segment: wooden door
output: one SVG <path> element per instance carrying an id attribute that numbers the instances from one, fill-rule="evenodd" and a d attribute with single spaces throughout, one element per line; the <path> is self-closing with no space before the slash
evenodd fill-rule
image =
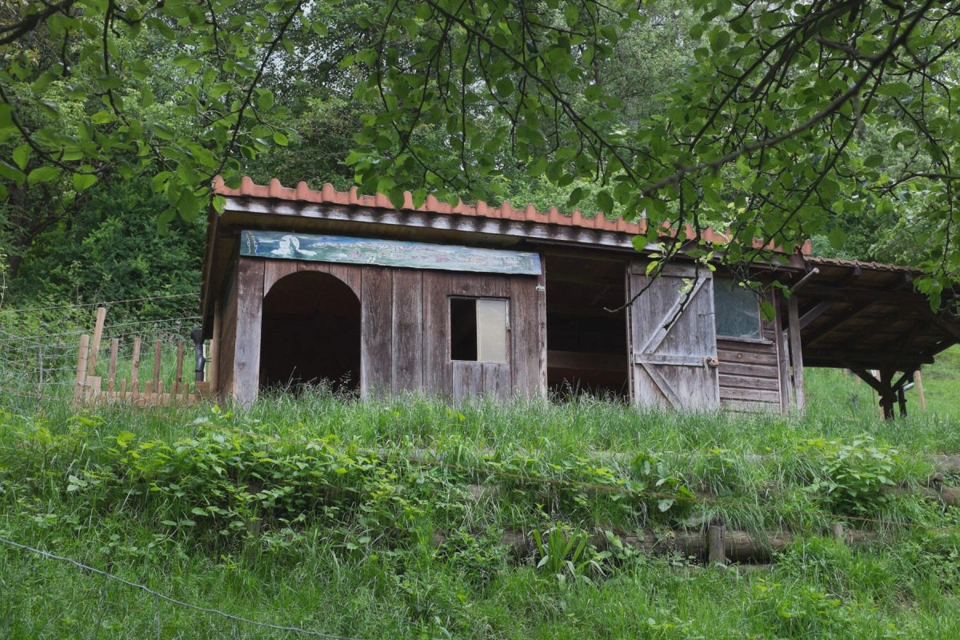
<path id="1" fill-rule="evenodd" d="M 646 265 L 638 261 L 627 267 L 627 298 L 632 301 L 627 311 L 628 332 L 628 350 L 631 356 L 630 377 L 631 391 L 634 403 L 639 406 L 658 406 L 680 410 L 710 411 L 719 407 L 719 389 L 712 272 L 702 267 L 698 270 L 689 265 L 670 264 L 664 267 L 660 276 L 654 279 L 646 275 Z"/>

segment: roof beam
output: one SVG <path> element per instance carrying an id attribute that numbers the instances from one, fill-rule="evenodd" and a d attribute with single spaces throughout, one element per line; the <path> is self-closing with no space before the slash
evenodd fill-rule
<path id="1" fill-rule="evenodd" d="M 830 325 L 824 328 L 815 337 L 804 343 L 806 348 L 812 347 L 831 333 L 866 310 L 872 305 L 874 300 L 862 302 L 851 312 L 847 315 L 837 319 Z"/>
<path id="2" fill-rule="evenodd" d="M 801 330 L 807 326 L 817 318 L 832 307 L 834 303 L 833 301 L 821 301 L 808 311 L 799 317 L 799 326 Z"/>
<path id="3" fill-rule="evenodd" d="M 903 302 L 915 303 L 926 299 L 922 294 L 911 291 L 890 291 L 882 289 L 873 289 L 862 287 L 846 287 L 841 284 L 835 286 L 820 284 L 810 284 L 803 289 L 800 295 L 804 297 L 836 300 L 905 303 Z"/>

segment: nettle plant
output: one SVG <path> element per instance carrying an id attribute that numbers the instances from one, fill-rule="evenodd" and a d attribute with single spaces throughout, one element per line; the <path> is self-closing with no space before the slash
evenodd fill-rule
<path id="1" fill-rule="evenodd" d="M 894 495 L 890 490 L 897 485 L 895 477 L 899 476 L 900 459 L 898 450 L 889 446 L 876 444 L 871 436 L 863 436 L 847 444 L 837 441 L 826 441 L 822 439 L 806 440 L 800 449 L 810 455 L 814 477 L 807 490 L 817 495 L 827 508 L 836 513 L 853 515 L 874 512 L 891 501 Z"/>

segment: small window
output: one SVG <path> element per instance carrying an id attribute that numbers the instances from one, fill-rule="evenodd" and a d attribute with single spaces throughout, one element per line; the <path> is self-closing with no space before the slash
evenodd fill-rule
<path id="1" fill-rule="evenodd" d="M 715 299 L 715 316 L 716 332 L 719 337 L 747 340 L 757 340 L 761 339 L 760 314 L 759 303 L 755 292 L 748 288 L 739 286 L 738 282 L 728 278 L 716 278 L 715 283 L 714 295 Z"/>
<path id="2" fill-rule="evenodd" d="M 450 298 L 450 347 L 452 360 L 483 362 L 507 362 L 507 344 L 508 308 L 506 299 L 464 298 Z"/>

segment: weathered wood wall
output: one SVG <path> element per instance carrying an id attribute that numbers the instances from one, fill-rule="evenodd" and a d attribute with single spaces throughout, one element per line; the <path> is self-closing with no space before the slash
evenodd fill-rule
<path id="1" fill-rule="evenodd" d="M 546 346 L 545 341 L 545 293 L 542 288 L 542 277 L 464 273 L 239 257 L 234 277 L 223 293 L 218 387 L 223 395 L 247 406 L 256 399 L 259 384 L 260 332 L 264 297 L 281 277 L 299 271 L 314 271 L 332 274 L 351 288 L 361 302 L 361 393 L 366 396 L 387 395 L 408 392 L 439 394 L 455 399 L 473 395 L 488 395 L 500 398 L 539 396 L 545 389 Z M 450 296 L 508 298 L 508 363 L 452 362 L 450 354 Z"/>
<path id="2" fill-rule="evenodd" d="M 776 329 L 778 318 L 771 322 L 764 319 L 761 323 L 761 341 L 749 341 L 717 337 L 717 352 L 720 363 L 719 368 L 720 402 L 722 408 L 735 411 L 764 412 L 780 412 L 784 410 L 782 389 L 781 366 L 781 357 Z"/>

